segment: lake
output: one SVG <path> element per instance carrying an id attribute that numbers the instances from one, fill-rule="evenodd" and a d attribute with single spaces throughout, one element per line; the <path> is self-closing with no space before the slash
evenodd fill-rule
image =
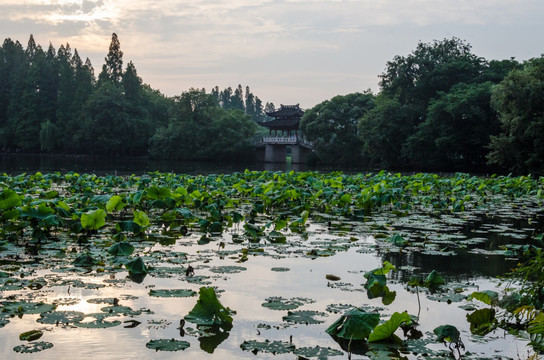
<path id="1" fill-rule="evenodd" d="M 497 327 L 476 334 L 466 316 L 490 307 L 469 297 L 475 292 L 490 290 L 502 295 L 507 284 L 498 279 L 517 264 L 520 246 L 532 242 L 532 236 L 543 231 L 544 215 L 538 199 L 529 194 L 512 195 L 510 181 L 534 187 L 533 181 L 521 179 L 485 180 L 462 175 L 444 179 L 427 175 L 401 177 L 388 174 L 343 176 L 312 173 L 291 174 L 236 171 L 241 174 L 200 176 L 161 174 L 132 177 L 47 174 L 48 166 L 42 176 L 6 177 L 1 180 L 21 199 L 20 205 L 3 205 L 6 212 L 16 209 L 19 217 L 4 220 L 0 245 L 0 357 L 7 359 L 55 359 L 69 357 L 111 359 L 172 359 L 184 356 L 193 359 L 280 359 L 306 358 L 357 359 L 401 357 L 411 359 L 448 356 L 450 350 L 436 339 L 433 329 L 448 323 L 459 329 L 465 349 L 463 358 L 517 358 L 526 352 L 527 342 Z M 400 343 L 380 342 L 356 345 L 327 334 L 328 328 L 341 316 L 355 307 L 380 316 L 381 323 L 404 310 L 418 323 L 417 332 L 407 336 L 399 329 L 395 331 Z M 232 325 L 222 327 L 208 326 L 187 321 L 180 330 L 180 322 L 195 310 L 199 292 L 212 286 L 221 304 L 231 309 Z M 369 274 L 389 263 L 394 267 L 377 293 L 367 287 Z M 425 278 L 435 270 L 446 282 L 433 289 L 406 285 L 414 275 Z M 142 259 L 148 272 L 136 277 L 125 264 L 136 259 Z M 80 161 L 82 172 L 124 170 L 118 162 L 100 169 Z M 121 241 L 132 244 L 130 255 L 114 255 L 110 248 Z M 27 331 L 40 331 L 40 338 L 29 342 L 18 338 Z M 90 223 L 82 217 L 99 216 L 102 209 L 106 223 Z M 29 164 L 28 170 L 6 167 L 4 171 L 34 173 Z M 87 254 L 93 261 L 82 263 Z M 114 193 L 120 202 L 111 203 Z M 462 200 L 451 201 L 452 193 Z"/>

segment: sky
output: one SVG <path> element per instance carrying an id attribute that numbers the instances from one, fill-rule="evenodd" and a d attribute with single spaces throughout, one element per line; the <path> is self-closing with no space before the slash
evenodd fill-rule
<path id="1" fill-rule="evenodd" d="M 488 60 L 515 58 L 520 62 L 544 54 L 544 1 L 538 0 L 218 0 L 0 0 L 0 41 L 8 38 L 19 41 L 26 48 L 30 34 L 46 50 L 51 42 L 56 50 L 62 44 L 69 43 L 72 49 L 76 48 L 83 59 L 89 57 L 97 74 L 103 66 L 113 32 L 118 35 L 125 65 L 132 60 L 143 82 L 169 96 L 177 95 L 192 88 L 204 88 L 209 92 L 212 87 L 246 86 L 265 103 L 296 104 L 308 109 L 335 96 L 370 90 L 379 92 L 379 75 L 385 71 L 386 63 L 398 55 L 406 56 L 414 50 L 419 42 L 430 43 L 434 40 L 457 37 L 471 44 L 473 53 Z"/>

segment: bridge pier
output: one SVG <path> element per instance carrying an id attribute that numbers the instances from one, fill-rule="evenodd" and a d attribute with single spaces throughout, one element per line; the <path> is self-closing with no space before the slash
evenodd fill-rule
<path id="1" fill-rule="evenodd" d="M 285 163 L 286 161 L 286 146 L 284 145 L 272 144 L 266 144 L 265 146 L 264 157 L 264 161 L 270 163 Z"/>
<path id="2" fill-rule="evenodd" d="M 302 164 L 306 163 L 306 158 L 309 153 L 311 153 L 311 150 L 305 147 L 301 146 L 297 144 L 298 145 L 291 146 L 291 163 L 296 164 Z"/>

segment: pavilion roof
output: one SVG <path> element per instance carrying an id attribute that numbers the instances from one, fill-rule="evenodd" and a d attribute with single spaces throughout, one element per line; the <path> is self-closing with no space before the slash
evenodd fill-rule
<path id="1" fill-rule="evenodd" d="M 288 118 L 292 117 L 299 118 L 299 119 L 304 115 L 304 111 L 300 108 L 299 104 L 293 105 L 285 105 L 281 104 L 279 109 L 272 112 L 266 112 L 267 115 L 276 118 Z"/>
<path id="2" fill-rule="evenodd" d="M 284 117 L 282 118 L 277 118 L 273 120 L 269 121 L 258 121 L 259 125 L 266 127 L 272 130 L 299 130 L 299 123 L 300 119 L 298 117 L 294 117 L 288 118 Z"/>

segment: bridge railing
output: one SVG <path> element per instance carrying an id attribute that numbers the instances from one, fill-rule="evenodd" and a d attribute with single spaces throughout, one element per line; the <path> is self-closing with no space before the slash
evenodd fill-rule
<path id="1" fill-rule="evenodd" d="M 308 147 L 313 147 L 313 143 L 302 138 L 293 136 L 289 137 L 274 137 L 266 136 L 256 143 L 256 145 L 261 144 L 277 144 L 292 145 L 297 144 L 302 145 Z"/>

